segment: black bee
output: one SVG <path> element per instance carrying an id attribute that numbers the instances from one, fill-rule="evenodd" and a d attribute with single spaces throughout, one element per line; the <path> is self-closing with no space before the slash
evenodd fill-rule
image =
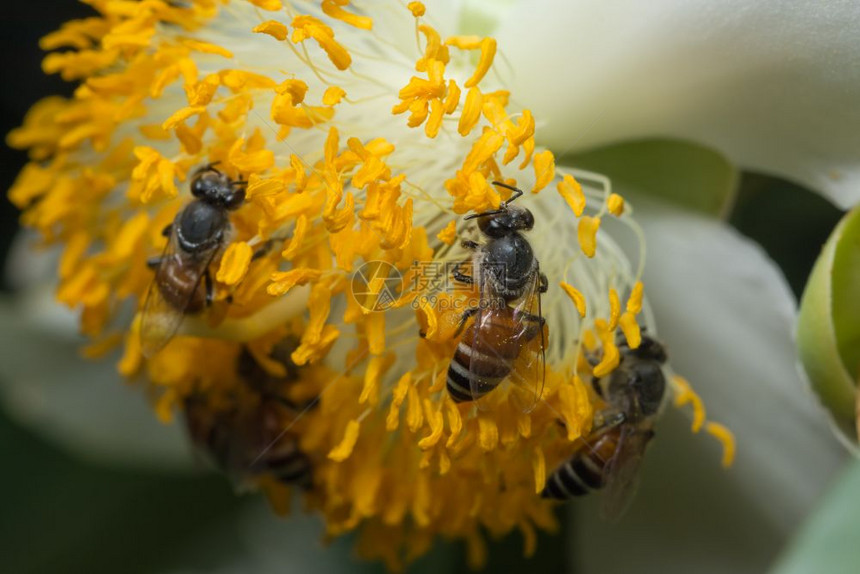
<path id="1" fill-rule="evenodd" d="M 622 358 L 617 368 L 607 376 L 595 381 L 595 387 L 607 403 L 608 408 L 596 417 L 594 430 L 579 446 L 572 456 L 549 476 L 542 494 L 546 498 L 565 500 L 601 489 L 606 489 L 603 501 L 603 516 L 610 520 L 618 519 L 629 505 L 636 490 L 638 472 L 647 446 L 654 435 L 654 424 L 665 395 L 666 381 L 662 366 L 667 359 L 665 347 L 652 338 L 643 334 L 640 346 L 632 350 L 624 340 L 618 345 Z"/>
<path id="2" fill-rule="evenodd" d="M 502 381 L 510 377 L 518 386 L 526 388 L 529 396 L 525 401 L 530 409 L 539 400 L 545 376 L 545 345 L 540 296 L 548 287 L 547 277 L 540 272 L 539 263 L 530 244 L 521 232 L 532 230 L 535 216 L 527 209 L 511 205 L 524 192 L 500 182 L 492 182 L 515 192 L 510 199 L 502 203 L 499 209 L 472 215 L 464 219 L 478 219 L 478 228 L 489 241 L 483 244 L 464 240 L 463 246 L 474 251 L 471 259 L 473 276 L 462 272 L 459 263 L 453 270 L 454 280 L 466 284 L 477 284 L 480 292 L 479 305 L 464 311 L 458 332 L 462 331 L 470 318 L 475 317 L 461 338 L 447 374 L 447 390 L 456 402 L 477 400 L 496 388 Z"/>
<path id="3" fill-rule="evenodd" d="M 144 305 L 141 328 L 142 349 L 145 356 L 151 356 L 164 347 L 177 331 L 185 315 L 199 313 L 213 301 L 213 284 L 209 268 L 228 241 L 232 226 L 227 212 L 239 208 L 245 200 L 245 181 L 231 181 L 228 176 L 210 164 L 195 171 L 191 181 L 191 192 L 195 199 L 185 206 L 162 232 L 169 240 L 163 254 L 149 261 L 147 265 L 156 270 L 156 275 L 148 291 Z"/>
<path id="4" fill-rule="evenodd" d="M 285 484 L 292 484 L 307 488 L 311 487 L 312 467 L 310 459 L 298 448 L 298 436 L 288 431 L 289 424 L 298 418 L 301 413 L 315 406 L 316 399 L 299 406 L 286 397 L 288 387 L 299 379 L 300 368 L 289 357 L 299 343 L 295 337 L 287 337 L 273 346 L 268 357 L 286 367 L 284 376 L 275 376 L 267 372 L 255 359 L 247 347 L 243 347 L 237 359 L 237 372 L 255 400 L 248 404 L 236 402 L 216 410 L 201 397 L 193 396 L 185 401 L 186 427 L 194 445 L 208 456 L 219 470 L 238 480 L 268 475 Z"/>

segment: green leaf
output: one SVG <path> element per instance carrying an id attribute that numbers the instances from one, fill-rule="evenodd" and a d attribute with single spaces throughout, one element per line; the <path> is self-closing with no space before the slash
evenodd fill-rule
<path id="1" fill-rule="evenodd" d="M 824 499 L 823 503 L 805 524 L 787 551 L 779 560 L 771 574 L 805 574 L 809 573 L 846 574 L 855 574 L 860 564 L 860 547 L 857 543 L 857 532 L 860 527 L 860 498 L 857 494 L 860 490 L 860 461 L 855 461 L 845 472 L 837 484 Z"/>
<path id="2" fill-rule="evenodd" d="M 840 430 L 856 441 L 856 383 L 860 366 L 860 248 L 860 209 L 856 209 L 846 215 L 834 230 L 824 247 L 813 269 L 801 300 L 797 331 L 797 342 L 801 360 L 815 390 L 834 418 Z"/>
<path id="3" fill-rule="evenodd" d="M 633 189 L 648 196 L 667 200 L 677 205 L 713 216 L 725 217 L 731 208 L 736 194 L 738 178 L 737 170 L 725 157 L 710 148 L 680 140 L 650 139 L 614 145 L 579 154 L 562 156 L 557 163 L 608 175 L 619 189 Z"/>

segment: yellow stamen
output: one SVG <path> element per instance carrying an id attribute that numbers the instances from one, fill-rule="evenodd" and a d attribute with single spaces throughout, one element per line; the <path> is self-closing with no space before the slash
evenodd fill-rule
<path id="1" fill-rule="evenodd" d="M 272 20 L 269 20 L 253 28 L 252 31 L 256 33 L 263 33 L 271 36 L 280 41 L 286 40 L 288 33 L 288 29 L 283 23 Z"/>
<path id="2" fill-rule="evenodd" d="M 676 375 L 672 380 L 676 389 L 674 403 L 676 407 L 681 407 L 687 404 L 691 404 L 693 411 L 692 431 L 697 434 L 704 424 L 706 419 L 706 414 L 703 402 L 699 396 L 695 393 L 687 380 L 680 376 Z"/>
<path id="3" fill-rule="evenodd" d="M 730 467 L 733 463 L 735 457 L 736 447 L 734 435 L 728 428 L 721 424 L 712 422 L 708 422 L 705 426 L 705 431 L 713 436 L 721 443 L 723 450 L 723 455 L 721 461 L 722 466 L 726 468 Z"/>
<path id="4" fill-rule="evenodd" d="M 249 0 L 252 4 L 264 10 L 271 11 L 279 11 L 283 8 L 281 0 Z"/>
<path id="5" fill-rule="evenodd" d="M 418 18 L 419 17 L 424 16 L 426 9 L 423 3 L 418 1 L 412 1 L 407 4 L 407 8 L 410 10 L 414 17 Z"/>
<path id="6" fill-rule="evenodd" d="M 532 192 L 537 193 L 549 184 L 555 177 L 555 158 L 551 151 L 546 150 L 535 155 L 533 162 L 536 179 Z"/>
<path id="7" fill-rule="evenodd" d="M 629 347 L 632 349 L 637 349 L 641 343 L 641 331 L 637 321 L 635 315 L 627 311 L 620 315 L 619 325 L 624 334 Z"/>
<path id="8" fill-rule="evenodd" d="M 540 447 L 535 447 L 533 451 L 532 463 L 535 486 L 535 492 L 539 494 L 544 489 L 546 478 L 546 463 L 543 451 Z"/>
<path id="9" fill-rule="evenodd" d="M 585 255 L 590 258 L 594 257 L 597 244 L 596 237 L 601 221 L 599 217 L 584 216 L 580 218 L 578 226 L 578 239 L 582 250 Z"/>
<path id="10" fill-rule="evenodd" d="M 343 98 L 346 94 L 345 90 L 337 86 L 330 86 L 325 90 L 322 100 L 323 104 L 329 106 L 333 106 L 339 103 Z"/>
<path id="11" fill-rule="evenodd" d="M 607 201 L 607 208 L 610 213 L 616 216 L 622 215 L 624 208 L 624 201 L 623 197 L 615 193 L 611 193 Z"/>
<path id="12" fill-rule="evenodd" d="M 328 453 L 328 458 L 337 462 L 341 462 L 349 458 L 353 451 L 359 436 L 360 424 L 357 420 L 350 420 L 345 430 L 343 438 L 339 444 Z"/>
<path id="13" fill-rule="evenodd" d="M 626 308 L 627 311 L 635 315 L 641 312 L 643 299 L 644 287 L 642 281 L 637 281 L 634 285 L 627 303 Z"/>
<path id="14" fill-rule="evenodd" d="M 253 254 L 253 249 L 245 242 L 234 242 L 229 246 L 222 257 L 221 264 L 216 275 L 216 280 L 226 285 L 235 285 L 241 281 L 245 276 L 248 270 Z"/>
<path id="15" fill-rule="evenodd" d="M 617 292 L 614 288 L 610 288 L 609 293 L 610 310 L 609 329 L 613 330 L 617 327 L 620 314 L 620 300 Z"/>
<path id="16" fill-rule="evenodd" d="M 581 186 L 578 181 L 569 174 L 565 174 L 557 186 L 559 194 L 564 198 L 568 205 L 577 217 L 581 216 L 584 210 L 586 203 L 586 199 Z"/>
<path id="17" fill-rule="evenodd" d="M 574 304 L 581 318 L 584 318 L 586 314 L 586 301 L 584 296 L 581 292 L 571 285 L 565 282 L 561 282 L 560 285 L 565 292 Z"/>
<path id="18" fill-rule="evenodd" d="M 324 13 L 331 17 L 344 22 L 359 29 L 367 30 L 371 30 L 373 22 L 371 18 L 366 16 L 359 16 L 348 12 L 340 8 L 349 4 L 349 0 L 323 0 L 321 6 Z"/>

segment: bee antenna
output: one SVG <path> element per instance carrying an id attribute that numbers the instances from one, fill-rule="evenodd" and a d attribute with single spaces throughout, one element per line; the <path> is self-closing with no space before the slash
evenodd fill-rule
<path id="1" fill-rule="evenodd" d="M 523 195 L 525 193 L 520 189 L 518 188 L 499 181 L 493 181 L 492 183 L 497 186 L 513 191 L 514 193 L 510 199 L 502 203 L 505 207 Z"/>
<path id="2" fill-rule="evenodd" d="M 490 211 L 474 214 L 469 215 L 463 218 L 465 220 L 469 220 L 477 218 L 495 215 L 501 214 L 506 212 L 505 208 L 501 209 Z"/>

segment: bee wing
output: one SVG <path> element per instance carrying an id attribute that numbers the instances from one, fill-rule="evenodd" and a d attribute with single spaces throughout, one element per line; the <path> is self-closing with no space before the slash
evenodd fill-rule
<path id="1" fill-rule="evenodd" d="M 147 292 L 142 315 L 140 332 L 142 353 L 149 358 L 162 349 L 175 334 L 183 320 L 187 308 L 199 287 L 200 281 L 214 256 L 214 252 L 209 256 L 196 260 L 184 255 L 176 246 L 177 242 L 175 228 L 160 259 L 156 275 Z M 166 275 L 181 268 L 187 282 L 193 285 L 176 305 L 166 300 L 159 286 L 164 282 Z"/>
<path id="2" fill-rule="evenodd" d="M 499 351 L 498 345 L 503 343 L 503 338 L 497 324 L 504 321 L 502 315 L 493 306 L 482 288 L 481 298 L 478 309 L 474 317 L 471 333 L 472 339 L 467 341 L 470 350 L 469 363 L 470 378 L 469 378 L 471 394 L 480 411 L 491 410 L 491 400 L 487 395 L 491 394 L 497 384 L 489 385 L 485 381 L 491 373 L 503 376 L 509 372 L 512 366 Z"/>
<path id="3" fill-rule="evenodd" d="M 545 360 L 546 336 L 542 314 L 542 308 L 539 273 L 535 273 L 524 295 L 515 306 L 513 312 L 515 331 L 522 345 L 520 353 L 509 378 L 512 384 L 512 398 L 523 412 L 530 412 L 535 408 L 542 396 L 546 377 Z"/>
<path id="4" fill-rule="evenodd" d="M 617 448 L 613 457 L 606 466 L 605 473 L 605 479 L 606 485 L 602 501 L 601 515 L 607 522 L 617 522 L 626 511 L 632 501 L 638 487 L 639 472 L 646 448 L 654 433 L 650 428 L 642 429 L 626 423 L 622 429 Z"/>

